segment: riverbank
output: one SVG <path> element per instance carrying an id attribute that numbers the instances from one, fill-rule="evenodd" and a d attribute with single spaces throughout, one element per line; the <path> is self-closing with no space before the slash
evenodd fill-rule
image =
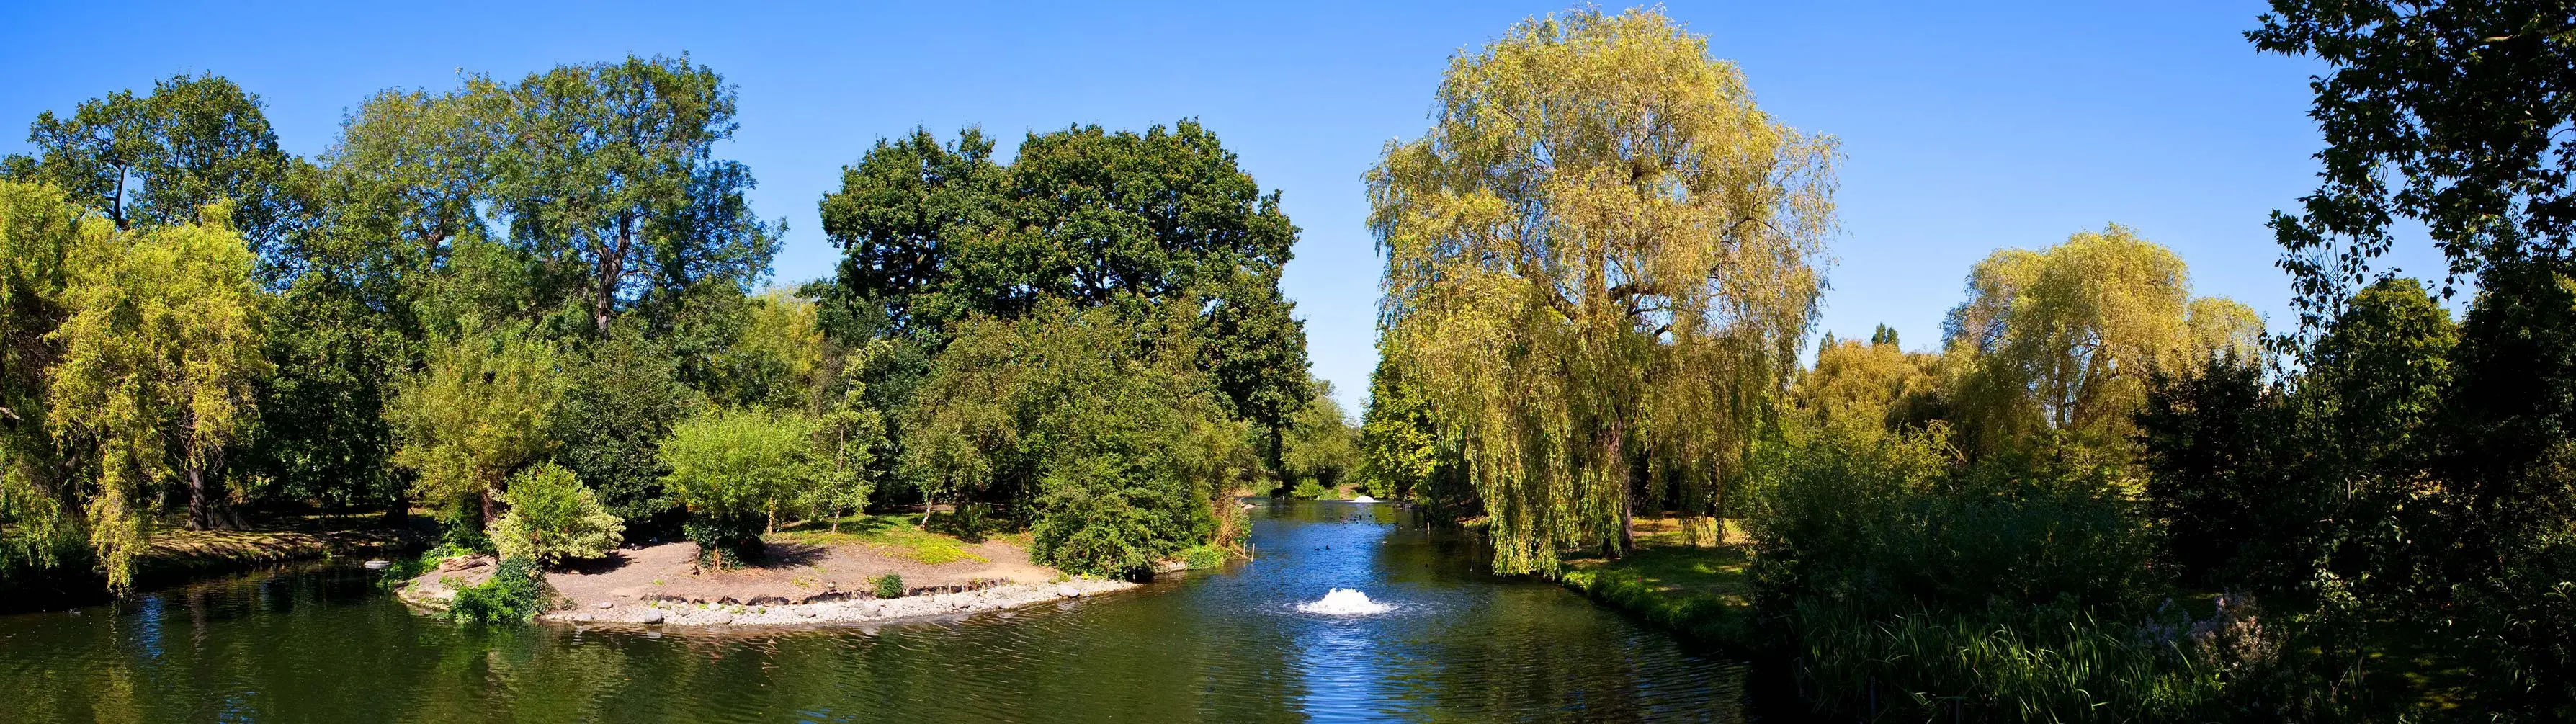
<path id="1" fill-rule="evenodd" d="M 389 557 L 424 547 L 429 537 L 419 525 L 386 525 L 380 513 L 342 515 L 300 515 L 265 517 L 246 530 L 193 530 L 172 526 L 155 530 L 134 563 L 133 588 L 139 590 L 181 585 L 201 580 L 307 561 L 349 557 Z M 20 577 L 0 583 L 0 613 L 39 610 L 92 603 L 112 597 L 102 572 L 85 564 L 46 571 L 24 572 Z"/>
<path id="2" fill-rule="evenodd" d="M 1751 648 L 1751 592 L 1744 536 L 1730 526 L 1723 530 L 1707 519 L 1694 520 L 1688 527 L 1676 518 L 1642 518 L 1635 520 L 1637 547 L 1626 557 L 1615 559 L 1589 557 L 1568 559 L 1558 582 L 1596 601 L 1698 641 L 1742 650 Z"/>
<path id="3" fill-rule="evenodd" d="M 802 525 L 765 536 L 768 552 L 762 559 L 741 567 L 716 572 L 698 569 L 695 544 L 677 541 L 615 550 L 602 559 L 565 565 L 544 574 L 555 598 L 539 617 L 565 622 L 691 625 L 786 625 L 865 622 L 993 610 L 1096 595 L 1137 585 L 1129 582 L 1076 578 L 1029 560 L 1025 534 L 968 540 L 916 528 L 905 516 L 864 516 L 844 522 L 838 531 L 821 524 Z M 488 556 L 453 558 L 414 578 L 397 592 L 404 601 L 424 610 L 443 610 L 459 591 L 487 581 L 495 567 Z M 899 587 L 899 597 L 879 597 L 883 584 Z"/>

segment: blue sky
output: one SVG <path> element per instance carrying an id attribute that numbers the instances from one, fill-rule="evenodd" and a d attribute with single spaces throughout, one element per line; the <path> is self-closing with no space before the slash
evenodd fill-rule
<path id="1" fill-rule="evenodd" d="M 19 125 L 46 111 L 185 71 L 224 74 L 262 97 L 285 147 L 303 155 L 324 150 L 348 107 L 384 87 L 450 89 L 462 69 L 509 79 L 559 64 L 684 51 L 740 87 L 740 131 L 721 152 L 749 164 L 759 181 L 754 208 L 791 226 L 775 274 L 784 283 L 827 275 L 837 254 L 820 233 L 815 203 L 876 139 L 924 125 L 944 135 L 977 124 L 1011 148 L 1023 133 L 1086 123 L 1133 129 L 1195 116 L 1218 134 L 1263 187 L 1283 190 L 1285 210 L 1304 231 L 1283 285 L 1307 321 L 1315 368 L 1355 417 L 1372 367 L 1377 271 L 1361 178 L 1387 141 L 1422 134 L 1437 79 L 1451 54 L 1490 41 L 1519 19 L 1566 7 L 1555 2 L 1289 4 L 1128 2 L 1099 8 L 1052 4 L 416 3 L 250 4 L 222 9 L 100 3 L 13 3 L 1 12 L 0 153 L 26 149 Z M 1666 13 L 1711 38 L 1712 54 L 1741 64 L 1763 107 L 1788 124 L 1842 140 L 1841 221 L 1820 329 L 1855 336 L 1884 321 L 1913 349 L 1937 345 L 1941 313 L 1959 301 L 1967 267 L 2000 246 L 2042 246 L 2115 220 L 2177 250 L 2191 266 L 2199 293 L 2233 296 L 2286 325 L 2288 289 L 2263 219 L 2312 188 L 2318 134 L 2305 116 L 2313 61 L 2256 54 L 2240 35 L 2263 9 L 2259 2 L 1982 4 L 1671 2 Z M 2397 264 L 2434 271 L 2430 253 L 2417 244 Z"/>

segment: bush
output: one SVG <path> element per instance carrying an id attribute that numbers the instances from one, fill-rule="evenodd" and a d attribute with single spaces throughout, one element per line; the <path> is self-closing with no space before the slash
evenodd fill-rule
<path id="1" fill-rule="evenodd" d="M 1200 545 L 1184 550 L 1179 557 L 1190 569 L 1215 569 L 1223 566 L 1227 557 L 1225 551 L 1209 545 Z"/>
<path id="2" fill-rule="evenodd" d="M 892 599 L 902 597 L 907 591 L 902 577 L 896 573 L 889 573 L 875 579 L 875 597 L 881 599 Z"/>
<path id="3" fill-rule="evenodd" d="M 765 541 L 761 538 L 766 520 L 758 515 L 723 515 L 709 514 L 692 514 L 682 525 L 683 534 L 698 545 L 698 562 L 700 566 L 720 569 L 758 558 L 766 552 Z"/>
<path id="4" fill-rule="evenodd" d="M 707 409 L 681 422 L 661 444 L 658 454 L 670 471 L 662 481 L 689 515 L 682 529 L 699 547 L 702 564 L 722 568 L 759 555 L 763 548 L 759 536 L 775 506 L 812 475 L 811 450 L 814 422 L 801 417 L 756 410 Z"/>
<path id="5" fill-rule="evenodd" d="M 1333 492 L 1311 480 L 1299 482 L 1289 492 L 1290 497 L 1301 499 L 1315 499 L 1325 497 Z"/>
<path id="6" fill-rule="evenodd" d="M 449 609 L 450 618 L 460 624 L 523 623 L 533 618 L 543 607 L 548 597 L 548 590 L 535 564 L 527 557 L 503 559 L 490 579 L 479 585 L 459 590 Z"/>
<path id="7" fill-rule="evenodd" d="M 556 563 L 566 559 L 600 558 L 617 545 L 623 529 L 622 520 L 606 511 L 594 493 L 569 470 L 552 463 L 542 463 L 513 476 L 501 499 L 509 509 L 493 526 L 492 537 L 503 559 L 528 557 L 541 565 Z"/>
<path id="8" fill-rule="evenodd" d="M 2185 717 L 2215 704 L 2223 682 L 2167 633 L 2181 624 L 2157 619 L 2153 609 L 2175 591 L 2154 564 L 2157 544 L 2146 518 L 2105 470 L 2066 462 L 2055 455 L 2011 456 L 1954 466 L 1937 431 L 1871 438 L 1828 434 L 1772 451 L 1774 478 L 1761 483 L 1753 531 L 1757 615 L 1785 629 L 1776 632 L 1797 658 L 1797 675 L 1819 708 L 1838 714 L 1872 714 L 1892 708 L 1931 718 L 2082 720 Z"/>

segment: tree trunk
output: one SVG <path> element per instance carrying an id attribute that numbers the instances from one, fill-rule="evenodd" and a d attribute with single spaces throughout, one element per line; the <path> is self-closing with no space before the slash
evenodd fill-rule
<path id="1" fill-rule="evenodd" d="M 408 510 L 410 506 L 410 501 L 407 493 L 398 489 L 384 511 L 384 518 L 387 525 L 393 527 L 405 527 L 408 522 Z"/>
<path id="2" fill-rule="evenodd" d="M 610 248 L 603 249 L 598 262 L 598 278 L 595 285 L 597 292 L 593 302 L 593 314 L 598 333 L 605 338 L 610 332 L 610 314 L 620 281 L 623 275 L 625 258 L 631 246 L 633 218 L 623 214 L 619 219 L 615 240 Z"/>
<path id="3" fill-rule="evenodd" d="M 1268 438 L 1269 443 L 1268 462 L 1277 480 L 1274 495 L 1285 494 L 1291 490 L 1288 472 L 1284 469 L 1284 436 L 1282 429 L 1285 423 L 1282 421 L 1269 425 Z"/>
<path id="4" fill-rule="evenodd" d="M 480 494 L 481 511 L 484 528 L 488 531 L 497 519 L 499 514 L 495 492 L 492 488 L 486 487 Z"/>
<path id="5" fill-rule="evenodd" d="M 1635 537 L 1633 519 L 1633 487 L 1623 490 L 1621 506 L 1621 531 L 1619 545 L 1619 552 L 1622 557 L 1635 550 Z"/>
<path id="6" fill-rule="evenodd" d="M 193 530 L 206 530 L 214 527 L 214 521 L 205 485 L 205 472 L 202 466 L 191 466 L 187 472 L 189 483 L 189 527 Z"/>

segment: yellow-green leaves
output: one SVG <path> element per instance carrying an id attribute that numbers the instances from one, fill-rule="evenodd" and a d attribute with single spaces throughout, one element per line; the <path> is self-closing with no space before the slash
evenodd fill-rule
<path id="1" fill-rule="evenodd" d="M 1814 315 L 1824 238 L 1833 226 L 1832 140 L 1800 133 L 1760 112 L 1735 65 L 1710 58 L 1705 41 L 1654 12 L 1581 10 L 1524 23 L 1480 52 L 1455 57 L 1437 95 L 1436 124 L 1421 140 L 1391 144 L 1369 177 L 1372 228 L 1389 259 L 1384 282 L 1388 348 L 1438 421 L 1462 440 L 1466 467 L 1491 516 L 1498 571 L 1553 571 L 1559 549 L 1619 541 L 1633 491 L 1654 503 L 1671 492 L 1686 509 L 1706 510 L 1794 360 L 1794 347 Z"/>
<path id="2" fill-rule="evenodd" d="M 550 454 L 557 442 L 547 434 L 547 420 L 564 395 L 565 385 L 556 348 L 524 331 L 475 329 L 455 339 L 432 341 L 425 368 L 401 380 L 385 415 L 399 440 L 392 461 L 416 475 L 415 492 L 443 514 L 454 514 L 462 504 L 480 497 L 482 517 L 488 522 L 499 513 L 491 496 L 514 469 Z"/>
<path id="3" fill-rule="evenodd" d="M 242 238 L 224 226 L 179 225 L 147 228 L 137 233 L 93 237 L 71 249 L 63 302 L 71 315 L 48 336 L 63 355 L 48 374 L 51 433 L 68 448 L 93 448 L 98 458 L 98 493 L 86 504 L 92 540 L 112 587 L 122 589 L 130 583 L 131 562 L 148 540 L 148 509 L 155 487 L 174 481 L 183 468 L 194 485 L 195 524 L 205 525 L 206 478 L 249 416 L 253 383 L 271 369 L 262 352 L 264 335 L 259 288 L 253 280 L 254 258 Z M 219 223 L 230 216 L 226 206 L 210 205 L 204 216 Z"/>
<path id="4" fill-rule="evenodd" d="M 2232 352 L 2249 359 L 2259 354 L 2262 322 L 2247 306 L 2221 298 L 2192 298 L 2185 264 L 2173 252 L 2115 224 L 2099 232 L 2078 232 L 2065 243 L 2042 250 L 2008 249 L 1997 251 L 1970 271 L 1970 299 L 1950 311 L 1949 353 L 1962 372 L 1952 392 L 1972 447 L 1989 451 L 2023 434 L 2046 430 L 2076 433 L 2101 441 L 2126 441 L 2151 367 L 2195 364 L 2208 355 Z"/>

